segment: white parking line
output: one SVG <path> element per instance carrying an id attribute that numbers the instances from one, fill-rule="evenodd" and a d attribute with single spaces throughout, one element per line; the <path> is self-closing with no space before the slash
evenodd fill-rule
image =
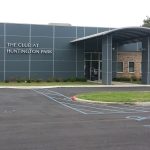
<path id="1" fill-rule="evenodd" d="M 120 112 L 121 113 L 125 111 L 121 111 L 110 109 L 100 108 L 96 107 L 83 105 L 79 104 L 74 104 L 63 102 L 66 104 L 75 106 L 80 107 L 90 108 L 93 109 L 104 110 L 114 112 Z"/>
<path id="2" fill-rule="evenodd" d="M 150 128 L 150 125 L 144 125 L 142 126 Z"/>
<path id="3" fill-rule="evenodd" d="M 60 93 L 50 90 L 46 89 L 42 89 L 43 91 L 46 91 L 50 93 L 48 94 L 54 93 L 59 96 L 62 96 L 66 98 L 72 100 L 70 98 Z M 37 89 L 36 88 L 36 90 L 37 90 Z M 40 90 L 41 90 L 41 89 L 40 89 Z"/>
<path id="4" fill-rule="evenodd" d="M 64 106 L 76 111 L 81 113 L 84 114 L 88 114 L 84 112 L 75 108 L 62 103 L 63 102 L 60 102 L 49 96 L 45 94 L 35 90 L 36 89 L 31 89 L 34 91 L 40 94 L 45 96 L 54 101 Z"/>
<path id="5" fill-rule="evenodd" d="M 131 108 L 138 109 L 150 112 L 150 107 L 148 106 L 140 106 L 132 105 L 134 106 L 125 104 L 123 105 Z M 148 110 L 147 111 L 147 109 L 148 109 Z"/>
<path id="6" fill-rule="evenodd" d="M 146 117 L 142 116 L 128 116 L 125 118 L 134 120 L 138 121 L 149 120 L 150 118 L 150 116 Z"/>
<path id="7" fill-rule="evenodd" d="M 124 110 L 129 111 L 127 110 L 131 111 L 144 112 L 150 112 L 150 111 L 141 110 L 137 109 L 129 108 L 125 108 L 113 106 L 109 106 L 107 105 L 106 107 L 118 109 Z"/>
<path id="8" fill-rule="evenodd" d="M 124 107 L 119 106 L 121 107 L 106 105 L 100 105 L 100 107 L 95 106 L 95 104 L 87 104 L 87 106 L 84 102 L 84 104 L 78 103 L 73 102 L 70 98 L 60 93 L 46 89 L 31 89 L 34 91 L 41 94 L 58 103 L 64 106 L 74 110 L 83 114 L 116 114 L 132 113 L 149 112 L 150 112 L 150 111 L 144 110 L 144 109 L 142 106 L 139 110 L 138 107 L 129 106 L 130 105 L 124 105 L 127 106 L 127 107 L 122 106 Z M 130 108 L 126 108 L 128 107 L 129 107 Z"/>
<path id="9" fill-rule="evenodd" d="M 88 114 L 106 114 L 103 112 L 93 110 L 81 109 L 79 110 L 86 112 Z"/>

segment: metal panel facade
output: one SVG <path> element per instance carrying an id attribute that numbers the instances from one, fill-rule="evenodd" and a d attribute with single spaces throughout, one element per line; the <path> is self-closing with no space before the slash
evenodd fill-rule
<path id="1" fill-rule="evenodd" d="M 102 68 L 102 83 L 107 85 L 111 84 L 112 80 L 112 36 L 107 36 L 103 38 L 102 41 L 102 65 L 103 63 Z"/>
<path id="2" fill-rule="evenodd" d="M 65 26 L 38 25 L 22 24 L 15 24 L 7 23 L 5 24 L 1 23 L 0 26 L 0 81 L 7 80 L 26 79 L 37 79 L 46 80 L 53 77 L 65 78 L 72 77 L 84 77 L 84 51 L 98 51 L 97 46 L 97 41 L 93 41 L 86 44 L 83 42 L 76 44 L 70 44 L 70 41 L 83 36 L 96 33 L 98 32 L 98 28 L 85 27 Z"/>
<path id="3" fill-rule="evenodd" d="M 143 39 L 142 44 L 143 48 L 142 55 L 142 83 L 146 84 L 150 84 L 150 37 L 146 37 L 148 38 Z"/>
<path id="4" fill-rule="evenodd" d="M 83 41 L 72 44 L 69 42 L 81 37 L 105 31 L 110 30 L 109 28 L 89 27 L 64 26 L 52 25 L 45 25 L 23 24 L 0 23 L 0 81 L 9 80 L 15 80 L 19 79 L 28 80 L 28 79 L 33 80 L 39 79 L 43 80 L 47 80 L 54 77 L 59 78 L 80 77 L 84 77 L 85 73 L 84 71 L 85 67 L 84 60 L 84 52 L 102 52 L 102 42 L 100 38 L 95 38 L 91 40 Z M 104 68 L 103 70 L 109 77 L 106 82 L 110 83 L 111 77 L 111 72 L 112 68 L 107 67 L 109 75 Z M 111 53 L 105 53 L 103 52 L 106 59 L 109 58 L 109 64 L 112 64 Z M 103 65 L 105 66 L 108 61 L 103 59 Z M 105 76 L 103 73 L 103 79 Z M 109 49 L 111 52 L 111 47 Z"/>

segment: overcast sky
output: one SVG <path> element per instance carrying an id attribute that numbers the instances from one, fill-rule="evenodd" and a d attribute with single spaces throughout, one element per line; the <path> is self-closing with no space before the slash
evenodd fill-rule
<path id="1" fill-rule="evenodd" d="M 91 26 L 106 27 L 110 27 L 141 26 L 143 21 L 147 17 L 145 16 L 150 16 L 150 0 L 0 0 L 0 6 L 1 4 L 0 13 L 0 22 L 15 23 L 26 23 L 37 24 L 60 23 L 69 23 L 75 26 Z"/>

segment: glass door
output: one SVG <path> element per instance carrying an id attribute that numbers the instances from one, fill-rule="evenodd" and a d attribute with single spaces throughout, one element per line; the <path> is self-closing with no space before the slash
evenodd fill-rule
<path id="1" fill-rule="evenodd" d="M 102 61 L 99 61 L 99 69 L 98 76 L 98 80 L 102 80 Z"/>
<path id="2" fill-rule="evenodd" d="M 91 79 L 92 81 L 97 80 L 98 80 L 98 76 L 99 72 L 98 74 L 99 70 L 99 65 L 98 61 L 92 61 L 91 64 Z"/>
<path id="3" fill-rule="evenodd" d="M 87 80 L 91 80 L 91 61 L 85 61 L 85 77 Z"/>
<path id="4" fill-rule="evenodd" d="M 102 62 L 100 61 L 85 61 L 85 75 L 86 79 L 93 81 L 96 80 L 101 80 L 102 78 Z"/>

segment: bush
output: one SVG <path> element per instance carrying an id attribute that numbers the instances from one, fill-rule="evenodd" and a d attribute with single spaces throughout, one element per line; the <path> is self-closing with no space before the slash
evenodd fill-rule
<path id="1" fill-rule="evenodd" d="M 124 81 L 130 81 L 130 78 L 124 77 L 119 77 L 117 78 L 113 78 L 113 81 L 121 81 L 119 82 Z"/>
<path id="2" fill-rule="evenodd" d="M 54 79 L 52 78 L 50 78 L 46 81 L 49 82 L 54 82 Z"/>
<path id="3" fill-rule="evenodd" d="M 77 78 L 77 81 L 83 82 L 87 82 L 87 79 L 85 78 Z"/>
<path id="4" fill-rule="evenodd" d="M 123 77 L 113 78 L 113 81 L 118 81 L 123 82 L 121 81 L 130 82 L 137 81 L 141 81 L 141 79 L 139 79 L 134 76 L 133 76 L 129 78 L 127 77 Z"/>
<path id="5" fill-rule="evenodd" d="M 39 79 L 38 79 L 33 82 L 35 82 L 39 83 L 43 81 Z"/>
<path id="6" fill-rule="evenodd" d="M 16 80 L 17 83 L 20 83 L 22 81 L 20 80 Z"/>
<path id="7" fill-rule="evenodd" d="M 68 82 L 68 79 L 63 79 L 63 82 Z"/>
<path id="8" fill-rule="evenodd" d="M 27 80 L 26 83 L 31 83 L 31 80 Z"/>
<path id="9" fill-rule="evenodd" d="M 59 82 L 61 81 L 57 78 L 53 81 L 55 82 Z"/>
<path id="10" fill-rule="evenodd" d="M 9 80 L 6 80 L 3 82 L 8 83 L 9 83 Z"/>
<path id="11" fill-rule="evenodd" d="M 48 82 L 86 82 L 87 80 L 87 79 L 83 77 L 84 78 L 75 77 L 72 77 L 68 78 L 64 78 L 66 79 L 58 78 L 50 78 L 47 80 L 45 81 Z M 6 83 L 10 82 L 14 82 L 14 81 L 18 83 L 24 82 L 27 83 L 35 82 L 39 83 L 43 81 L 42 79 L 37 79 L 33 80 L 25 79 L 26 78 L 22 79 L 18 78 L 12 81 L 13 80 L 7 80 L 3 81 Z"/>
<path id="12" fill-rule="evenodd" d="M 88 80 L 85 78 L 71 77 L 69 78 L 64 78 L 66 79 L 58 78 L 50 78 L 46 81 L 49 82 L 85 82 Z"/>
<path id="13" fill-rule="evenodd" d="M 75 77 L 71 77 L 70 79 L 69 77 L 67 81 L 69 82 L 73 82 L 77 81 Z"/>
<path id="14" fill-rule="evenodd" d="M 134 76 L 132 76 L 130 80 L 132 81 L 130 82 L 134 81 L 138 81 L 140 79 L 138 79 Z"/>
<path id="15" fill-rule="evenodd" d="M 46 81 L 49 82 L 63 82 L 63 79 L 59 78 L 50 78 Z"/>
<path id="16" fill-rule="evenodd" d="M 64 79 L 64 82 L 86 82 L 88 80 L 86 78 L 82 78 L 74 77 L 70 77 L 72 78 Z"/>
<path id="17" fill-rule="evenodd" d="M 19 83 L 26 81 L 23 79 L 16 79 L 16 82 Z"/>

